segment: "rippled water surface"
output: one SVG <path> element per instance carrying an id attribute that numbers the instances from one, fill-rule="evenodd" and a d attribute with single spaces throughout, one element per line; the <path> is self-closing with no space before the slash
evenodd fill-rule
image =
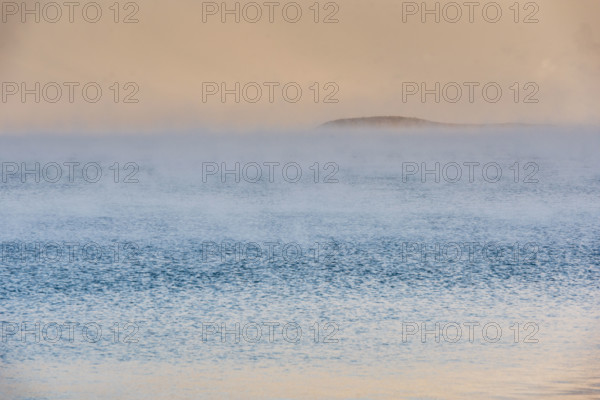
<path id="1" fill-rule="evenodd" d="M 600 200 L 600 136 L 596 129 L 522 129 L 461 132 L 352 133 L 340 132 L 240 135 L 193 135 L 168 138 L 117 138 L 1 139 L 2 182 L 0 186 L 2 259 L 0 265 L 0 318 L 3 322 L 0 346 L 0 397 L 14 399 L 358 398 L 456 399 L 463 398 L 600 398 Z M 26 165 L 78 162 L 72 181 L 64 175 L 58 182 L 10 171 Z M 230 170 L 240 162 L 240 183 L 232 173 L 202 175 L 225 162 Z M 84 179 L 80 166 L 96 162 L 103 173 L 96 183 L 93 169 Z M 262 176 L 255 184 L 255 162 L 262 167 Z"/>

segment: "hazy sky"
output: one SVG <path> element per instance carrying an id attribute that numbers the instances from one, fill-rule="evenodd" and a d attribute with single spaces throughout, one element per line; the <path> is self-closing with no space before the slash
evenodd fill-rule
<path id="1" fill-rule="evenodd" d="M 469 7 L 459 0 L 462 17 L 456 24 L 444 20 L 455 18 L 457 8 L 446 1 L 440 3 L 440 23 L 435 23 L 435 15 L 425 15 L 427 22 L 421 23 L 421 12 L 398 0 L 319 2 L 319 23 L 315 23 L 314 0 L 297 2 L 303 13 L 298 23 L 286 22 L 295 18 L 297 6 L 286 1 L 275 4 L 240 2 L 240 24 L 234 21 L 236 15 L 226 15 L 226 23 L 221 22 L 221 12 L 209 16 L 212 5 L 202 1 L 180 0 L 175 2 L 139 1 L 134 4 L 120 3 L 119 23 L 115 23 L 114 0 L 98 2 L 103 15 L 97 24 L 85 21 L 82 2 L 73 9 L 73 23 L 69 22 L 69 8 L 60 1 L 62 16 L 55 24 L 57 7 L 40 2 L 40 23 L 35 23 L 35 14 L 22 14 L 20 2 L 3 2 L 0 31 L 2 97 L 0 104 L 0 132 L 47 132 L 148 131 L 168 129 L 273 127 L 280 128 L 311 127 L 335 118 L 377 115 L 403 115 L 450 122 L 501 122 L 600 123 L 600 28 L 598 21 L 600 2 L 596 0 L 519 2 L 519 16 L 515 15 L 514 0 L 497 2 L 503 14 L 499 22 L 492 24 L 497 8 L 485 1 L 473 7 L 473 23 L 469 22 Z M 440 103 L 430 93 L 423 104 L 420 93 L 408 96 L 407 90 L 416 88 L 409 82 L 424 83 L 432 90 L 440 82 Z M 219 90 L 222 82 L 231 90 L 240 82 L 240 103 L 235 103 L 235 94 L 226 95 L 224 104 L 219 93 L 203 98 L 203 89 Z M 495 104 L 484 99 L 481 88 L 486 84 L 490 100 L 499 86 L 503 95 Z M 94 104 L 95 85 L 87 85 L 88 101 L 83 97 L 82 87 L 92 81 L 102 89 L 102 97 Z M 256 24 L 244 21 L 256 16 L 255 3 L 260 5 L 263 16 Z M 125 96 L 139 87 L 139 92 L 131 97 L 139 103 L 124 103 Z M 132 12 L 139 22 L 126 24 L 121 21 Z M 472 104 L 466 82 L 476 82 Z M 257 103 L 249 103 L 257 94 L 255 81 L 263 92 Z M 95 16 L 95 8 L 89 5 L 85 15 L 91 21 Z M 455 103 L 448 101 L 457 97 L 456 86 L 462 87 L 462 97 Z M 36 103 L 35 83 L 40 82 L 40 103 Z M 31 91 L 22 103 L 22 83 Z M 60 86 L 63 94 L 56 103 L 49 102 L 57 97 L 56 86 Z M 297 86 L 302 90 L 302 97 L 293 104 Z M 119 83 L 118 103 L 114 103 L 115 82 Z M 67 82 L 73 82 L 73 97 L 71 104 Z M 338 23 L 322 23 L 331 13 Z M 427 7 L 434 10 L 435 1 L 426 1 Z M 34 11 L 36 2 L 29 1 L 27 7 Z M 236 1 L 227 1 L 227 7 L 234 9 Z M 538 23 L 523 23 L 528 16 Z M 269 22 L 269 9 L 273 10 L 273 23 Z M 287 83 L 287 100 L 281 90 Z M 338 103 L 325 103 L 326 97 Z M 268 99 L 273 89 L 273 104 Z"/>

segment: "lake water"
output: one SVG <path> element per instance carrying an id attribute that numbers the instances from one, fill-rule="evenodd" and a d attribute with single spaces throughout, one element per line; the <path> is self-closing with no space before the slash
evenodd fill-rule
<path id="1" fill-rule="evenodd" d="M 0 283 L 0 397 L 10 399 L 372 398 L 437 399 L 489 398 L 493 399 L 600 398 L 600 136 L 597 128 L 512 128 L 463 131 L 257 133 L 117 138 L 1 138 L 0 241 Z"/>

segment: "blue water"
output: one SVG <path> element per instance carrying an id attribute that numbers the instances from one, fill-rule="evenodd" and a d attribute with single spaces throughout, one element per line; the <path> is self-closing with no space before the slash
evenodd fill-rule
<path id="1" fill-rule="evenodd" d="M 400 133 L 346 132 L 233 134 L 130 138 L 1 138 L 0 162 L 38 163 L 98 162 L 103 176 L 96 184 L 79 176 L 54 183 L 34 176 L 10 175 L 0 185 L 0 244 L 0 316 L 6 335 L 0 343 L 0 390 L 14 398 L 81 398 L 67 386 L 46 394 L 20 393 L 49 367 L 82 361 L 117 366 L 124 362 L 157 363 L 206 369 L 218 362 L 235 368 L 258 367 L 288 371 L 339 370 L 341 375 L 366 375 L 383 370 L 391 374 L 422 368 L 449 367 L 467 372 L 474 369 L 502 371 L 523 368 L 523 381 L 545 375 L 540 360 L 553 360 L 559 368 L 574 368 L 578 375 L 546 387 L 507 380 L 497 398 L 599 397 L 600 317 L 600 133 L 590 128 L 507 129 L 464 132 L 422 131 Z M 471 344 L 465 336 L 455 343 L 435 340 L 435 334 L 402 337 L 408 323 L 425 323 L 429 329 L 455 321 L 460 325 L 468 321 L 501 325 L 502 335 L 497 343 L 486 342 L 478 332 Z M 406 175 L 407 162 L 434 168 L 435 163 L 497 163 L 504 173 L 497 183 L 492 169 L 484 180 L 479 167 L 470 183 L 463 165 L 463 178 L 455 184 L 434 175 Z M 263 164 L 263 178 L 255 184 L 228 174 L 224 184 L 220 174 L 203 177 L 203 163 Z M 64 327 L 57 343 L 32 332 L 21 337 L 22 321 L 29 327 L 69 321 L 80 324 L 71 343 Z M 224 343 L 211 329 L 224 323 L 229 329 L 251 323 L 263 325 L 263 339 L 254 344 L 229 332 Z M 272 183 L 265 175 L 264 162 L 298 163 L 303 177 L 295 184 L 293 170 L 285 180 L 278 167 Z M 303 330 L 298 342 L 285 340 L 280 330 L 286 323 L 297 323 Z M 80 326 L 93 322 L 103 327 L 99 341 L 83 339 Z M 279 323 L 274 340 L 269 340 L 265 322 Z M 126 163 L 135 163 L 139 169 L 126 184 Z M 36 365 L 25 376 L 12 373 L 21 365 Z M 520 323 L 518 344 L 514 340 L 513 323 Z M 119 182 L 115 184 L 114 165 L 119 162 Z M 523 341 L 536 326 L 533 343 Z M 68 254 L 69 245 L 88 246 Z M 115 341 L 114 324 L 120 325 L 121 335 Z M 320 333 L 316 344 L 314 324 L 318 322 Z M 174 387 L 175 398 L 188 398 Z M 320 171 L 315 183 L 314 163 Z"/>

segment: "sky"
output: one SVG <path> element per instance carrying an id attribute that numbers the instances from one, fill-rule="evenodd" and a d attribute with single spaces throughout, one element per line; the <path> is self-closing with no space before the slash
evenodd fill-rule
<path id="1" fill-rule="evenodd" d="M 332 2 L 325 1 L 237 2 L 240 15 L 221 13 L 221 7 L 235 11 L 236 1 L 212 2 L 181 0 L 170 3 L 145 0 L 116 3 L 112 1 L 78 2 L 71 9 L 62 2 L 24 2 L 2 2 L 2 19 L 0 23 L 0 74 L 2 85 L 0 104 L 0 134 L 117 132 L 122 133 L 235 129 L 241 131 L 307 129 L 337 118 L 388 115 L 408 116 L 453 123 L 503 123 L 600 124 L 598 105 L 600 98 L 600 3 L 596 0 L 547 0 L 515 2 L 439 2 L 439 13 L 422 14 L 422 2 L 347 0 Z M 426 10 L 435 10 L 436 1 L 425 1 Z"/>

